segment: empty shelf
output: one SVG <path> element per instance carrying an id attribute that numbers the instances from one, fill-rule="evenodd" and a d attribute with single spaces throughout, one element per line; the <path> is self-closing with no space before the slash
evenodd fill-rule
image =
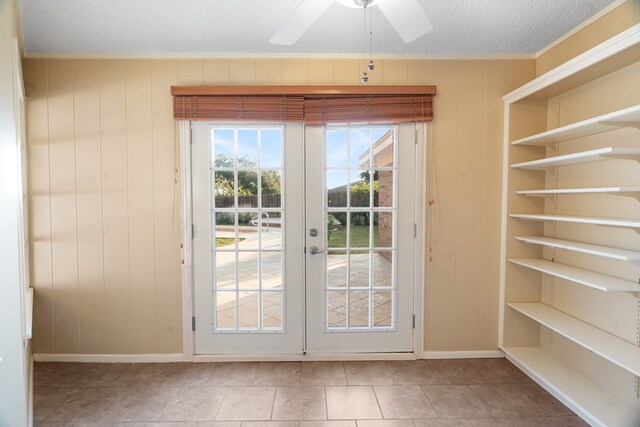
<path id="1" fill-rule="evenodd" d="M 637 376 L 640 376 L 640 348 L 626 341 L 578 319 L 541 303 L 508 303 L 508 306 L 583 347 L 593 352 Z"/>
<path id="2" fill-rule="evenodd" d="M 551 221 L 568 222 L 590 224 L 619 227 L 636 228 L 640 228 L 640 220 L 630 219 L 605 218 L 564 215 L 531 214 L 509 214 L 510 217 L 528 220 L 541 221 Z"/>
<path id="3" fill-rule="evenodd" d="M 595 188 L 575 188 L 553 189 L 522 190 L 516 191 L 517 194 L 531 196 L 544 196 L 562 194 L 579 194 L 602 193 L 617 193 L 625 195 L 628 193 L 640 193 L 640 187 L 599 187 Z"/>
<path id="4" fill-rule="evenodd" d="M 515 264 L 570 281 L 605 292 L 640 292 L 640 284 L 630 281 L 563 264 L 553 262 L 543 259 L 509 259 L 509 261 Z"/>
<path id="5" fill-rule="evenodd" d="M 640 161 L 640 148 L 636 147 L 608 147 L 598 149 L 575 153 L 513 164 L 510 167 L 515 168 L 539 170 L 543 170 L 549 167 L 562 166 L 584 163 L 614 159 L 626 159 Z"/>
<path id="6" fill-rule="evenodd" d="M 609 258 L 626 261 L 640 261 L 640 252 L 604 246 L 572 241 L 551 238 L 539 236 L 517 236 L 516 239 L 529 244 L 534 244 L 561 249 Z"/>
<path id="7" fill-rule="evenodd" d="M 636 425 L 640 419 L 640 411 L 629 405 L 600 387 L 592 381 L 559 361 L 538 347 L 507 347 L 503 349 L 508 359 L 531 377 L 539 384 L 581 416 L 589 420 L 591 425 L 610 426 L 625 426 Z"/>
<path id="8" fill-rule="evenodd" d="M 517 140 L 512 142 L 513 145 L 530 145 L 534 146 L 545 145 L 595 134 L 623 127 L 640 127 L 640 105 L 631 107 L 588 119 L 580 122 L 574 123 Z"/>

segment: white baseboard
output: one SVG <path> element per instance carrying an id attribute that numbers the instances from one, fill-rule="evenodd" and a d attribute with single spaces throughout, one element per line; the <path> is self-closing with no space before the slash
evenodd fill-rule
<path id="1" fill-rule="evenodd" d="M 294 362 L 301 361 L 305 362 L 318 361 L 380 361 L 403 360 L 415 360 L 417 356 L 412 353 L 316 353 L 309 353 L 305 354 L 232 354 L 226 355 L 222 354 L 218 355 L 195 355 L 190 359 L 195 362 L 252 362 L 271 361 L 275 362 L 282 361 Z"/>
<path id="2" fill-rule="evenodd" d="M 504 352 L 497 350 L 483 350 L 481 351 L 427 351 L 423 352 L 423 359 L 474 359 L 483 358 L 505 358 Z"/>
<path id="3" fill-rule="evenodd" d="M 33 354 L 34 361 L 39 362 L 68 362 L 91 363 L 143 363 L 166 362 L 180 362 L 184 360 L 183 354 L 178 353 L 172 354 Z"/>

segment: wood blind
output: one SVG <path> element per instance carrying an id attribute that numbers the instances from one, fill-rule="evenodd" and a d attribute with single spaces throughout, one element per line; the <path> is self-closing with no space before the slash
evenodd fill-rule
<path id="1" fill-rule="evenodd" d="M 424 122 L 433 120 L 433 98 L 436 93 L 436 86 L 236 86 L 201 86 L 185 87 L 175 86 L 171 88 L 174 98 L 174 118 L 182 120 L 205 120 L 255 122 L 303 122 L 308 125 L 321 125 L 331 123 L 389 123 Z"/>
<path id="2" fill-rule="evenodd" d="M 188 96 L 174 96 L 174 118 L 182 120 L 250 121 L 277 122 L 303 122 L 304 116 L 304 100 L 302 96 L 243 95 L 227 96 L 196 95 Z"/>

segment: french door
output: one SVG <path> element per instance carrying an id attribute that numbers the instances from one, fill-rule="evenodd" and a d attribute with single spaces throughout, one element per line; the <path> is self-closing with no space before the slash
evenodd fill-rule
<path id="1" fill-rule="evenodd" d="M 195 341 L 196 354 L 275 354 L 389 352 L 413 352 L 414 302 L 414 266 L 416 201 L 416 125 L 386 126 L 346 126 L 304 127 L 298 124 L 272 125 L 223 125 L 203 123 L 193 123 L 192 164 L 194 307 L 196 320 Z"/>

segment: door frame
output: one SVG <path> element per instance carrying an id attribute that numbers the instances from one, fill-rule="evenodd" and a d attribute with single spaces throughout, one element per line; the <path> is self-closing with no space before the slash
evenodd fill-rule
<path id="1" fill-rule="evenodd" d="M 192 220 L 192 187 L 191 150 L 192 136 L 191 121 L 181 120 L 177 123 L 177 140 L 179 155 L 179 170 L 176 174 L 180 181 L 180 213 L 182 281 L 182 349 L 183 360 L 196 362 L 227 361 L 336 361 L 359 360 L 413 360 L 423 358 L 424 348 L 424 331 L 426 278 L 425 249 L 427 226 L 427 211 L 424 196 L 427 186 L 427 150 L 429 125 L 425 123 L 416 123 L 415 154 L 415 191 L 422 196 L 415 205 L 416 237 L 414 241 L 414 312 L 416 317 L 413 341 L 414 353 L 350 353 L 304 354 L 218 355 L 195 355 L 195 336 L 193 325 L 195 321 L 193 259 Z"/>

